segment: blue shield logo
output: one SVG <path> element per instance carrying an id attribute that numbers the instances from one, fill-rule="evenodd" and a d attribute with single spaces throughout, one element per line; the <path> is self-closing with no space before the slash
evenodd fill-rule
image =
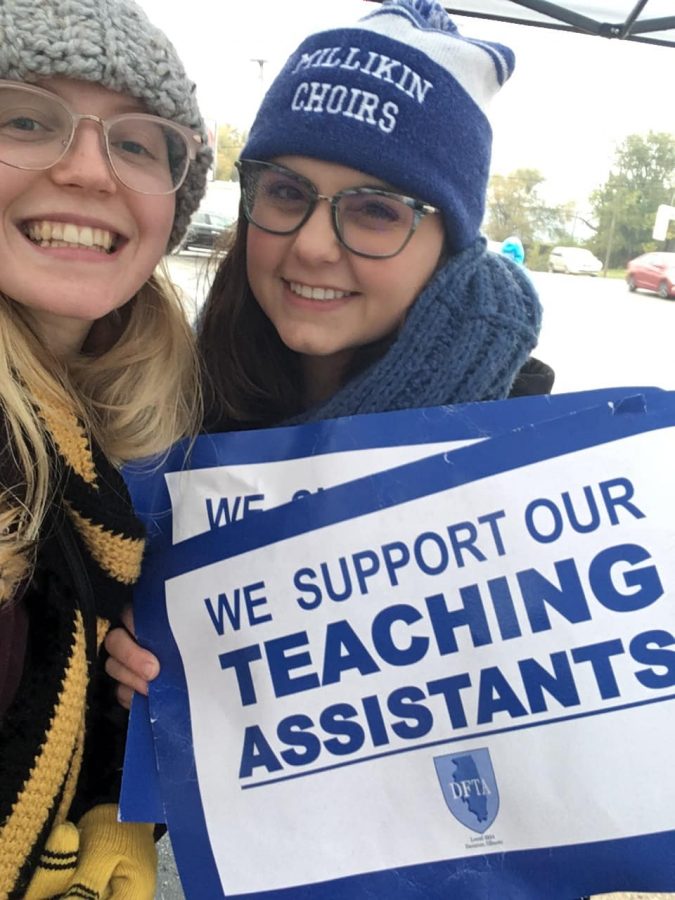
<path id="1" fill-rule="evenodd" d="M 493 823 L 499 810 L 499 792 L 488 748 L 480 749 L 435 757 L 434 762 L 443 795 L 447 805 L 454 817 L 466 827 L 480 834 L 484 833 Z"/>

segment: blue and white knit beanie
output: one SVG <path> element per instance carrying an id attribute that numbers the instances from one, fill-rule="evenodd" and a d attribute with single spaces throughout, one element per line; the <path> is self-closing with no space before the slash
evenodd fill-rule
<path id="1" fill-rule="evenodd" d="M 514 70 L 514 53 L 502 45 L 463 37 L 437 0 L 384 0 L 380 7 L 352 26 L 313 34 L 293 53 L 268 91 L 252 127 L 242 157 L 263 160 L 291 154 L 323 159 L 363 171 L 442 209 L 450 249 L 455 253 L 470 245 L 477 236 L 483 216 L 491 150 L 491 128 L 486 116 L 486 105 Z"/>
<path id="2" fill-rule="evenodd" d="M 0 5 L 0 78 L 29 82 L 54 76 L 90 81 L 112 90 L 129 95 L 142 101 L 149 112 L 188 126 L 201 134 L 204 142 L 176 196 L 176 211 L 168 248 L 177 244 L 185 232 L 191 215 L 198 206 L 205 192 L 207 172 L 212 158 L 203 121 L 195 98 L 195 86 L 188 78 L 174 47 L 133 0 L 1 0 Z"/>

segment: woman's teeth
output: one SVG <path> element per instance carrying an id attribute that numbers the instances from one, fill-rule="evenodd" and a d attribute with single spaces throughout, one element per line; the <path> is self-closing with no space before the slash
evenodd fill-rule
<path id="1" fill-rule="evenodd" d="M 81 247 L 107 253 L 112 252 L 115 235 L 108 230 L 86 226 L 78 226 L 74 224 L 43 220 L 28 223 L 25 230 L 28 237 L 34 242 L 43 247 Z"/>
<path id="2" fill-rule="evenodd" d="M 351 292 L 337 290 L 328 288 L 314 287 L 294 282 L 289 282 L 289 287 L 292 292 L 306 299 L 310 299 L 319 301 L 339 299 L 349 295 Z"/>

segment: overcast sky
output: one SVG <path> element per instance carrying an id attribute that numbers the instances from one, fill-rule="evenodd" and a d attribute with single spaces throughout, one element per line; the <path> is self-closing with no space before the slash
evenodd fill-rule
<path id="1" fill-rule="evenodd" d="M 673 90 L 675 83 L 675 49 L 571 34 L 524 26 L 514 26 L 468 18 L 456 20 L 463 34 L 501 41 L 516 50 L 516 73 L 493 101 L 490 114 L 494 130 L 492 173 L 506 174 L 518 167 L 537 167 L 547 178 L 547 194 L 554 203 L 573 199 L 585 211 L 588 193 L 606 178 L 616 146 L 627 134 L 652 130 L 675 133 Z M 183 3 L 168 3 L 164 0 L 139 0 L 152 20 L 164 29 L 176 46 L 191 77 L 197 82 L 199 100 L 205 117 L 244 128 L 251 122 L 264 88 L 305 35 L 320 29 L 351 23 L 374 6 L 364 0 L 260 0 L 226 3 L 221 0 L 189 0 Z M 264 59 L 262 82 L 257 59 Z"/>

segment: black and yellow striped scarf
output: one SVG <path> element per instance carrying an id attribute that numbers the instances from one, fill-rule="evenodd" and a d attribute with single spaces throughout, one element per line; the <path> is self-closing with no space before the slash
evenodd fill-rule
<path id="1" fill-rule="evenodd" d="M 73 868 L 77 859 L 41 856 L 52 829 L 66 821 L 76 795 L 85 746 L 91 676 L 102 638 L 131 598 L 131 587 L 139 574 L 144 545 L 143 527 L 133 514 L 127 490 L 120 475 L 88 438 L 84 427 L 71 410 L 37 402 L 38 412 L 53 441 L 55 453 L 54 475 L 58 486 L 38 550 L 35 571 L 25 597 L 31 621 L 23 678 L 15 698 L 0 726 L 0 899 L 25 897 L 25 888 L 38 868 Z M 96 760 L 104 771 L 106 760 Z"/>

